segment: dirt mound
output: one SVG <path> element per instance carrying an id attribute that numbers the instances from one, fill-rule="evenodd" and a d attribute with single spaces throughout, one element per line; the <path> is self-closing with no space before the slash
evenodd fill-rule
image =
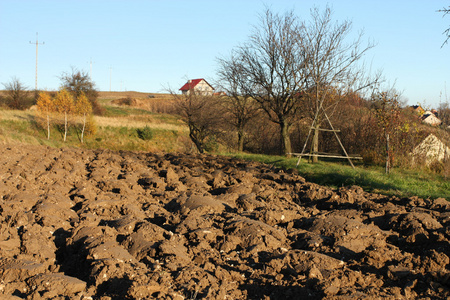
<path id="1" fill-rule="evenodd" d="M 427 200 L 414 197 L 402 199 L 366 193 L 359 187 L 345 187 L 334 190 L 306 182 L 295 170 L 283 170 L 251 162 L 205 155 L 116 152 L 105 150 L 57 149 L 33 146 L 1 146 L 0 151 L 0 298 L 12 299 L 316 299 L 443 299 L 450 296 L 450 204 L 445 199 Z"/>

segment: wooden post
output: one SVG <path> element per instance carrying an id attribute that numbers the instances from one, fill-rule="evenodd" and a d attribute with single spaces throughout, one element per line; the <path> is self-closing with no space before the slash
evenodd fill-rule
<path id="1" fill-rule="evenodd" d="M 387 175 L 388 174 L 390 173 L 390 140 L 389 133 L 387 133 L 386 136 L 386 167 L 385 171 Z"/>

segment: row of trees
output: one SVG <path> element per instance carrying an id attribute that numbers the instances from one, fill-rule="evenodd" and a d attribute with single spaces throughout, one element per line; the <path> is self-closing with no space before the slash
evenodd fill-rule
<path id="1" fill-rule="evenodd" d="M 56 120 L 60 119 L 55 117 L 63 116 L 64 120 L 64 142 L 66 142 L 69 122 L 69 118 L 73 123 L 77 123 L 77 119 L 81 119 L 81 142 L 83 143 L 88 118 L 92 113 L 92 106 L 86 95 L 82 92 L 76 97 L 65 89 L 61 89 L 53 98 L 48 92 L 40 92 L 36 104 L 38 110 L 46 121 L 47 134 L 47 138 L 50 139 L 50 131 L 52 120 Z M 93 125 L 93 119 L 89 118 L 90 131 L 92 131 Z"/>
<path id="2" fill-rule="evenodd" d="M 64 128 L 64 141 L 66 141 L 69 127 L 72 124 L 77 125 L 81 124 L 80 129 L 81 134 L 80 139 L 83 144 L 85 132 L 92 133 L 95 131 L 95 121 L 90 117 L 93 113 L 98 115 L 103 113 L 103 108 L 97 103 L 98 94 L 94 84 L 90 79 L 87 73 L 73 68 L 71 72 L 64 73 L 60 76 L 61 82 L 61 89 L 56 93 L 51 93 L 43 91 L 35 91 L 34 96 L 17 78 L 13 78 L 9 83 L 3 84 L 5 88 L 5 95 L 1 97 L 0 104 L 5 105 L 12 109 L 27 109 L 35 103 L 43 119 L 42 125 L 46 127 L 47 131 L 47 138 L 50 139 L 50 130 L 53 124 Z"/>
<path id="3" fill-rule="evenodd" d="M 78 70 L 76 68 L 72 68 L 71 72 L 65 72 L 60 75 L 61 85 L 61 90 L 64 89 L 68 91 L 74 98 L 78 98 L 83 93 L 88 99 L 95 115 L 101 115 L 104 113 L 104 109 L 97 103 L 98 94 L 95 85 L 91 80 L 87 72 Z M 39 95 L 39 91 L 34 91 L 34 95 L 19 79 L 14 77 L 9 83 L 3 83 L 5 90 L 5 96 L 0 96 L 0 105 L 4 105 L 12 109 L 26 109 L 35 104 Z"/>
<path id="4" fill-rule="evenodd" d="M 329 117 L 335 128 L 339 129 L 340 140 L 348 153 L 361 155 L 366 163 L 373 164 L 385 164 L 387 173 L 393 165 L 409 166 L 411 162 L 407 155 L 431 132 L 437 133 L 439 129 L 421 124 L 419 117 L 412 109 L 404 106 L 399 95 L 394 91 L 374 93 L 368 97 L 363 97 L 358 93 L 349 93 L 344 97 L 340 97 L 339 103 Z M 188 125 L 191 139 L 200 153 L 207 151 L 214 151 L 219 144 L 227 148 L 223 150 L 242 150 L 254 153 L 276 154 L 282 151 L 281 143 L 282 139 L 278 124 L 271 121 L 266 113 L 253 98 L 241 97 L 235 98 L 228 96 L 210 96 L 197 93 L 191 93 L 187 95 L 177 95 L 176 102 L 177 112 Z M 306 142 L 309 147 L 308 150 L 313 151 L 313 141 L 306 141 L 312 122 L 312 118 L 299 114 L 292 119 L 292 124 L 289 134 L 292 148 L 300 152 Z M 332 131 L 320 130 L 319 135 L 320 143 L 318 148 L 319 152 L 342 154 L 342 150 Z M 243 118 L 236 118 L 239 114 Z"/>

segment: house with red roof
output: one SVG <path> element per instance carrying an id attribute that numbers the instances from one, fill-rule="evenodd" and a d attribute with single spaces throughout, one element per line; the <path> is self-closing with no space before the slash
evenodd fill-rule
<path id="1" fill-rule="evenodd" d="M 213 95 L 214 93 L 214 89 L 205 79 L 201 78 L 199 79 L 194 79 L 190 80 L 179 89 L 182 93 L 183 94 L 187 94 L 187 95 L 193 91 L 200 94 L 205 95 Z"/>

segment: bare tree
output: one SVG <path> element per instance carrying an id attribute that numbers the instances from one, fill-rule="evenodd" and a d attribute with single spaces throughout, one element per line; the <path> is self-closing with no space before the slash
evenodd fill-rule
<path id="1" fill-rule="evenodd" d="M 449 129 L 450 127 L 450 106 L 448 100 L 447 102 L 441 103 L 440 104 L 438 110 L 438 114 L 439 118 L 442 122 L 442 125 L 444 129 Z"/>
<path id="2" fill-rule="evenodd" d="M 368 43 L 363 47 L 362 32 L 353 40 L 348 41 L 348 37 L 351 31 L 351 22 L 347 21 L 341 22 L 333 22 L 331 9 L 327 7 L 322 13 L 316 8 L 311 10 L 311 19 L 309 23 L 304 25 L 301 32 L 303 51 L 306 55 L 306 62 L 305 66 L 308 76 L 308 92 L 305 97 L 305 108 L 309 109 L 309 114 L 314 120 L 312 152 L 316 154 L 319 150 L 319 133 L 322 122 L 331 115 L 342 98 L 349 93 L 352 93 L 376 84 L 381 79 L 379 74 L 371 78 L 367 76 L 364 66 L 360 62 L 366 52 L 374 47 L 374 43 Z M 313 156 L 313 161 L 317 161 L 317 156 Z"/>
<path id="3" fill-rule="evenodd" d="M 59 77 L 62 82 L 62 89 L 65 89 L 72 94 L 73 98 L 76 99 L 84 94 L 90 102 L 93 110 L 94 114 L 99 115 L 103 115 L 103 108 L 97 103 L 98 94 L 94 83 L 90 80 L 90 76 L 87 72 L 78 70 L 72 67 L 72 69 L 70 73 L 65 72 Z"/>
<path id="4" fill-rule="evenodd" d="M 7 83 L 3 83 L 6 93 L 5 101 L 8 107 L 14 109 L 22 109 L 26 108 L 29 97 L 29 93 L 30 95 L 28 88 L 24 84 L 20 82 L 20 80 L 14 77 L 11 81 Z"/>
<path id="5" fill-rule="evenodd" d="M 219 124 L 222 120 L 221 106 L 217 102 L 219 98 L 211 95 L 206 95 L 202 93 L 191 90 L 190 93 L 181 95 L 171 92 L 175 99 L 175 104 L 177 108 L 177 112 L 188 126 L 189 130 L 189 137 L 195 145 L 199 153 L 204 153 L 207 149 L 207 145 L 208 139 L 211 139 L 218 132 Z"/>
<path id="6" fill-rule="evenodd" d="M 254 118 L 255 118 L 259 110 L 259 107 L 254 99 L 249 96 L 246 92 L 247 86 L 251 84 L 242 75 L 242 68 L 241 63 L 238 58 L 232 55 L 229 59 L 222 58 L 218 59 L 219 67 L 218 73 L 219 79 L 219 85 L 226 94 L 221 99 L 225 112 L 227 112 L 230 117 L 228 119 L 230 124 L 236 129 L 238 138 L 237 147 L 239 152 L 244 150 L 245 129 L 248 123 Z"/>
<path id="7" fill-rule="evenodd" d="M 345 93 L 358 91 L 375 83 L 379 80 L 379 75 L 372 79 L 365 76 L 365 69 L 361 61 L 364 54 L 374 46 L 371 42 L 362 47 L 362 32 L 355 40 L 348 42 L 348 37 L 351 30 L 351 23 L 347 21 L 340 23 L 333 23 L 331 9 L 327 7 L 323 13 L 316 9 L 311 10 L 311 22 L 300 22 L 292 11 L 279 16 L 268 9 L 260 18 L 260 22 L 255 28 L 247 43 L 235 49 L 230 59 L 219 61 L 222 68 L 221 74 L 238 74 L 237 79 L 244 93 L 254 99 L 267 114 L 271 121 L 279 124 L 283 153 L 289 156 L 292 151 L 289 131 L 291 126 L 309 109 L 311 118 L 318 118 L 314 134 L 313 152 L 318 152 L 318 142 L 321 113 L 331 109 L 337 105 L 336 95 L 345 96 Z"/>
<path id="8" fill-rule="evenodd" d="M 279 125 L 281 140 L 281 150 L 285 155 L 290 156 L 292 151 L 291 147 L 290 130 L 297 116 L 301 101 L 300 92 L 304 89 L 306 76 L 304 67 L 305 57 L 298 34 L 301 30 L 301 25 L 291 10 L 283 15 L 276 14 L 268 9 L 260 17 L 260 21 L 246 44 L 236 48 L 230 61 L 221 63 L 223 66 L 234 67 L 233 60 L 237 59 L 238 63 L 241 83 L 240 87 L 243 89 L 243 93 L 258 102 L 262 110 L 266 112 L 270 120 Z"/>
<path id="9" fill-rule="evenodd" d="M 450 27 L 443 32 L 443 34 L 447 37 L 441 46 L 442 48 L 446 43 L 447 45 L 449 38 L 450 40 Z M 445 15 L 450 14 L 450 6 L 446 8 L 445 7 L 437 11 L 443 13 L 443 16 L 447 16 Z"/>
<path id="10" fill-rule="evenodd" d="M 396 134 L 399 129 L 400 125 L 400 113 L 401 111 L 400 106 L 399 95 L 393 90 L 389 90 L 391 91 L 376 92 L 372 94 L 373 111 L 378 121 L 378 125 L 382 128 L 384 135 L 386 159 L 386 166 L 385 170 L 386 174 L 389 174 L 391 167 L 393 159 L 392 154 L 393 152 L 391 139 L 392 139 L 394 134 Z"/>

